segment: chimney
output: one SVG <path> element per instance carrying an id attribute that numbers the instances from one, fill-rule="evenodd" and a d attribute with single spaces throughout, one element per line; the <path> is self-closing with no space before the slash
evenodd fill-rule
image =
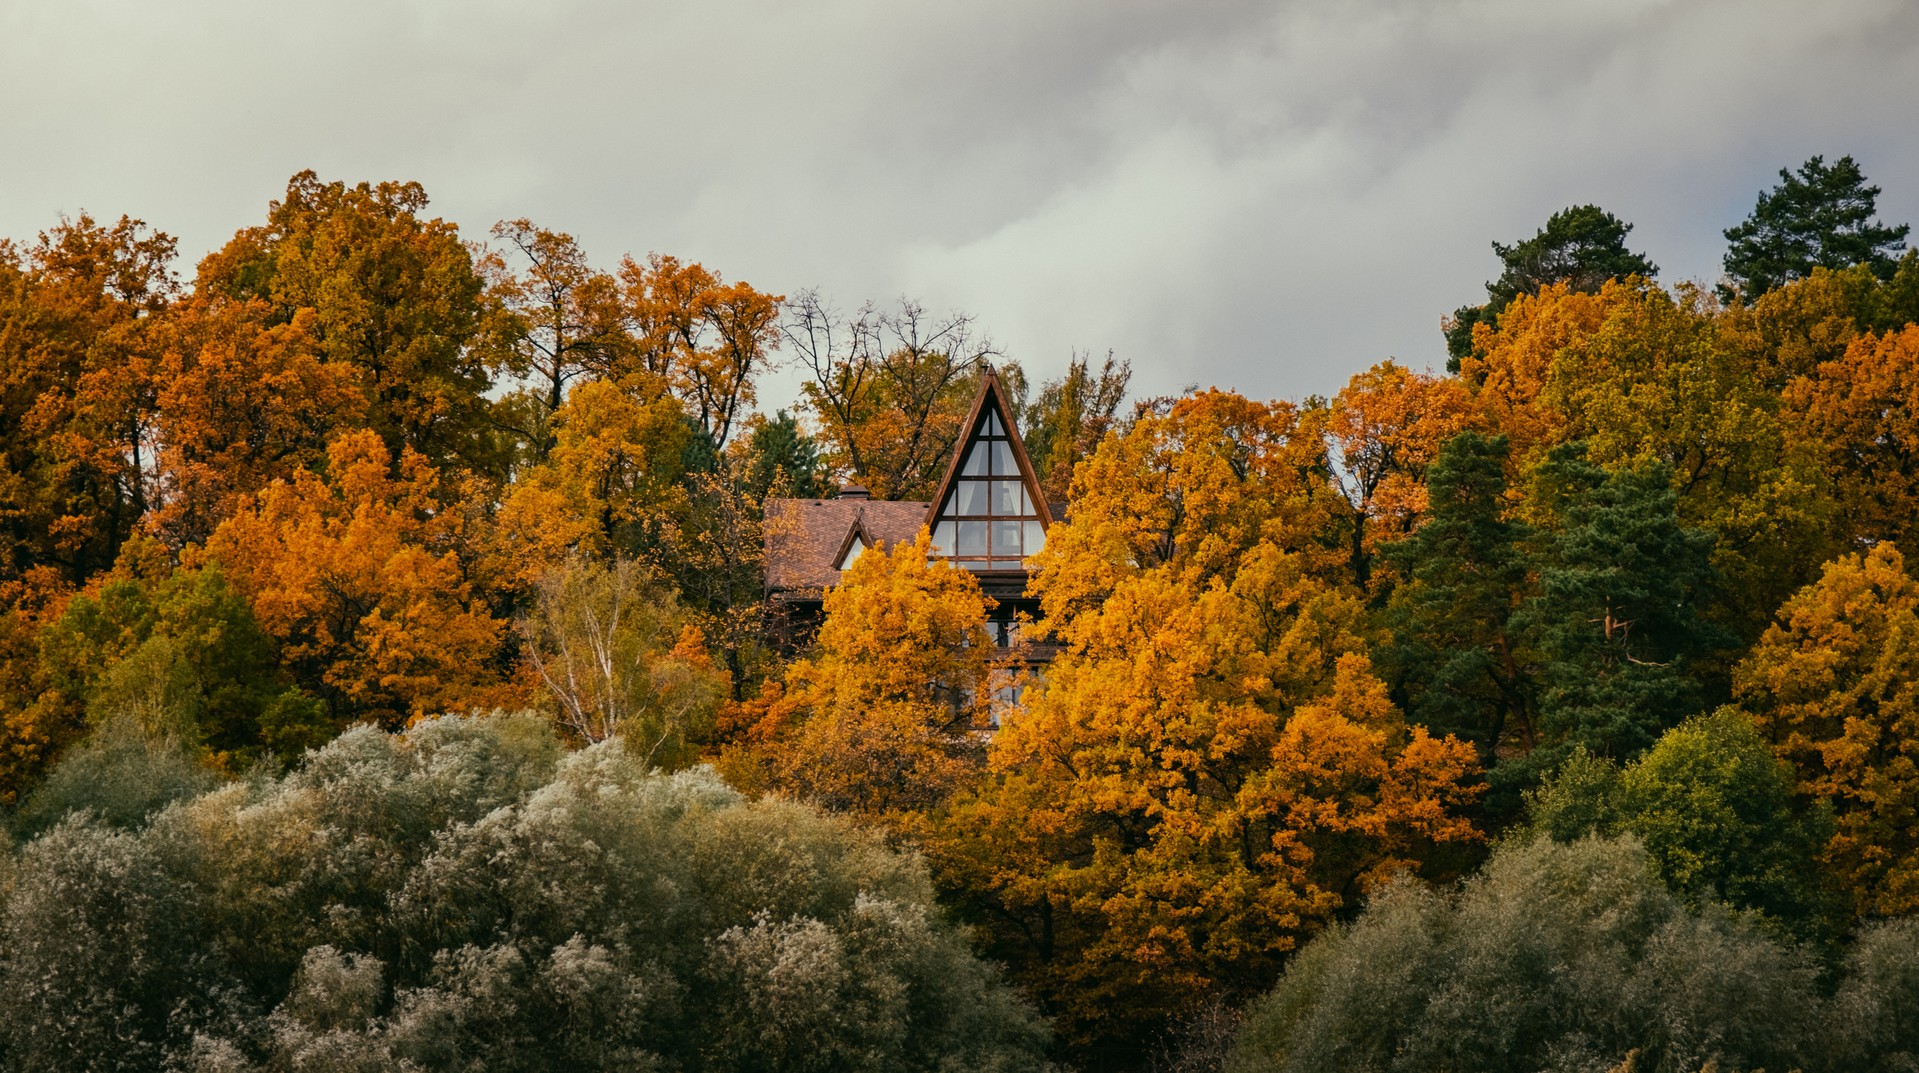
<path id="1" fill-rule="evenodd" d="M 865 486 L 855 483 L 842 486 L 839 492 L 839 498 L 844 499 L 866 500 L 871 498 L 869 491 Z"/>

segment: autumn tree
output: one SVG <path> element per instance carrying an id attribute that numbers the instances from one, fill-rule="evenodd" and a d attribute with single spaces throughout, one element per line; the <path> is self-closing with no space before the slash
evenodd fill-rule
<path id="1" fill-rule="evenodd" d="M 727 283 L 719 273 L 672 256 L 650 254 L 643 263 L 627 256 L 618 271 L 625 313 L 644 369 L 667 383 L 717 450 L 723 450 L 755 401 L 759 377 L 774 366 L 773 352 L 781 341 L 780 314 L 783 297 L 760 292 L 744 282 Z"/>
<path id="2" fill-rule="evenodd" d="M 1487 301 L 1484 305 L 1460 307 L 1443 325 L 1448 345 L 1450 371 L 1458 371 L 1460 360 L 1472 350 L 1474 324 L 1490 325 L 1517 296 L 1534 294 L 1547 285 L 1560 283 L 1577 292 L 1594 293 L 1609 280 L 1656 276 L 1658 268 L 1641 254 L 1626 249 L 1625 240 L 1633 226 L 1590 203 L 1555 212 L 1536 235 L 1508 246 L 1495 241 L 1491 246 L 1505 268 L 1499 279 L 1486 283 Z"/>
<path id="3" fill-rule="evenodd" d="M 909 814 L 936 808 L 982 770 L 982 733 L 990 727 L 995 676 L 985 618 L 992 605 L 972 574 L 932 555 L 930 539 L 923 530 L 918 539 L 863 553 L 826 595 L 815 653 L 794 662 L 751 710 L 759 718 L 748 734 L 761 755 L 736 754 L 730 766 L 744 773 L 756 762 L 770 787 L 828 808 L 894 824 L 911 823 Z"/>
<path id="4" fill-rule="evenodd" d="M 265 224 L 245 229 L 201 262 L 195 284 L 196 294 L 266 302 L 271 323 L 289 322 L 303 309 L 313 310 L 313 329 L 324 360 L 352 365 L 368 404 L 367 420 L 393 456 L 409 448 L 435 464 L 495 465 L 498 447 L 489 440 L 487 390 L 492 386 L 481 349 L 473 346 L 480 324 L 484 283 L 453 223 L 422 216 L 429 201 L 423 188 L 414 182 L 326 183 L 309 169 L 291 177 L 284 199 L 270 203 Z"/>
<path id="5" fill-rule="evenodd" d="M 781 328 L 786 343 L 813 376 L 802 389 L 826 449 L 826 460 L 838 477 L 860 481 L 879 499 L 930 498 L 948 462 L 975 391 L 978 366 L 998 354 L 990 340 L 977 333 L 972 318 L 959 314 L 933 318 L 918 303 L 903 299 L 896 310 L 867 304 L 851 315 L 844 314 L 810 291 L 791 301 Z"/>
<path id="6" fill-rule="evenodd" d="M 562 725 L 577 739 L 592 743 L 620 734 L 633 756 L 653 766 L 674 767 L 685 761 L 710 728 L 714 711 L 727 692 L 726 676 L 713 666 L 700 631 L 657 580 L 632 560 L 618 559 L 605 565 L 577 556 L 538 582 L 532 607 L 517 623 L 528 662 L 544 687 Z"/>
<path id="7" fill-rule="evenodd" d="M 1268 978 L 1286 949 L 1379 880 L 1477 836 L 1456 811 L 1472 799 L 1476 767 L 1469 747 L 1407 726 L 1366 659 L 1360 601 L 1314 545 L 1329 495 L 1320 436 L 1296 408 L 1212 392 L 1180 401 L 1165 416 L 1143 416 L 1125 437 L 1108 437 L 1076 474 L 1073 521 L 1053 527 L 1034 584 L 1046 614 L 1039 626 L 1064 647 L 991 743 L 992 780 L 941 816 L 932 851 L 944 882 L 990 931 L 994 948 L 1049 1005 L 1076 1046 L 1139 1046 L 1164 1021 L 1209 993 L 1238 994 Z"/>
<path id="8" fill-rule="evenodd" d="M 488 690 L 501 676 L 505 624 L 491 615 L 454 549 L 457 515 L 441 509 L 441 477 L 424 456 L 409 450 L 394 458 L 373 430 L 343 433 L 329 445 L 325 475 L 304 470 L 243 500 L 239 509 L 219 525 L 205 546 L 204 558 L 218 562 L 249 601 L 262 628 L 275 640 L 297 682 L 327 701 L 342 724 L 365 719 L 396 727 L 415 717 L 501 698 Z"/>
<path id="9" fill-rule="evenodd" d="M 479 265 L 488 278 L 487 297 L 494 307 L 487 327 L 488 343 L 499 366 L 525 385 L 499 408 L 503 420 L 528 445 L 534 462 L 543 461 L 552 446 L 552 420 L 564 401 L 567 387 L 583 375 L 604 375 L 619 367 L 629 345 L 616 283 L 610 274 L 593 269 L 572 235 L 542 229 L 525 218 L 497 223 L 491 234 L 507 249 L 488 252 Z"/>
<path id="10" fill-rule="evenodd" d="M 1895 541 L 1910 548 L 1919 514 L 1919 326 L 1909 326 L 1900 332 L 1856 337 L 1835 359 L 1820 363 L 1811 376 L 1795 379 L 1785 392 L 1796 432 L 1807 449 L 1817 452 L 1824 476 L 1834 486 L 1834 500 L 1843 520 L 1843 533 L 1857 543 Z"/>
<path id="11" fill-rule="evenodd" d="M 1074 354 L 1064 376 L 1044 382 L 1026 411 L 1022 437 L 1049 502 L 1065 503 L 1069 497 L 1074 467 L 1091 456 L 1107 433 L 1124 433 L 1128 422 L 1120 412 L 1131 377 L 1130 361 L 1117 361 L 1109 351 L 1098 370 L 1092 369 L 1089 356 Z"/>
<path id="12" fill-rule="evenodd" d="M 1405 533 L 1425 507 L 1424 478 L 1427 470 L 1453 435 L 1479 422 L 1468 391 L 1458 379 L 1413 372 L 1389 361 L 1355 375 L 1331 402 L 1326 415 L 1334 485 L 1351 507 L 1348 538 L 1349 570 L 1354 584 L 1363 590 L 1372 589 L 1374 562 L 1379 545 Z"/>
<path id="13" fill-rule="evenodd" d="M 1781 168 L 1779 185 L 1760 194 L 1751 216 L 1723 233 L 1729 244 L 1723 261 L 1728 283 L 1721 288 L 1728 298 L 1739 294 L 1749 300 L 1787 282 L 1808 275 L 1813 268 L 1844 269 L 1863 263 L 1881 279 L 1891 277 L 1909 225 L 1890 226 L 1874 220 L 1879 187 L 1868 185 L 1861 169 L 1849 154 L 1827 165 L 1822 155 L 1810 158 L 1797 171 Z"/>
<path id="14" fill-rule="evenodd" d="M 274 324 L 267 303 L 198 296 L 178 304 L 159 332 L 158 389 L 155 397 L 157 458 L 164 485 L 148 522 L 175 544 L 205 541 L 219 521 L 237 507 L 239 497 L 260 491 L 275 479 L 288 479 L 301 470 L 323 468 L 327 442 L 338 433 L 359 426 L 367 407 L 356 370 L 348 363 L 326 360 L 317 339 L 314 312 L 304 309 L 287 321 Z"/>
<path id="15" fill-rule="evenodd" d="M 127 217 L 106 226 L 84 214 L 44 232 L 26 249 L 0 240 L 0 430 L 0 579 L 17 580 L 40 566 L 55 568 L 73 585 L 110 566 L 155 497 L 153 330 L 178 288 L 171 271 L 175 240 Z"/>
<path id="16" fill-rule="evenodd" d="M 1773 609 L 1832 554 L 1832 503 L 1812 454 L 1791 433 L 1777 387 L 1746 341 L 1724 344 L 1709 298 L 1693 288 L 1668 293 L 1658 288 L 1611 282 L 1590 296 L 1555 286 L 1515 300 L 1495 330 L 1482 331 L 1462 369 L 1487 420 L 1510 437 L 1515 471 L 1535 467 L 1551 449 L 1576 441 L 1584 442 L 1589 459 L 1608 469 L 1666 466 L 1679 498 L 1675 508 L 1685 525 L 1714 533 L 1713 566 L 1726 580 L 1714 619 L 1744 637 L 1756 637 Z"/>
<path id="17" fill-rule="evenodd" d="M 595 380 L 574 389 L 554 418 L 554 444 L 545 461 L 523 470 L 508 493 L 497 520 L 501 562 L 516 565 L 528 581 L 563 563 L 573 549 L 604 558 L 623 553 L 656 562 L 659 550 L 672 544 L 675 519 L 687 508 L 687 494 L 682 481 L 693 431 L 676 401 L 660 391 L 646 395 L 624 390 L 613 382 Z"/>
<path id="18" fill-rule="evenodd" d="M 1842 557 L 1827 565 L 1823 576 L 1783 605 L 1776 621 L 1735 670 L 1735 696 L 1776 750 L 1798 772 L 1800 791 L 1831 803 L 1837 828 L 1823 856 L 1860 914 L 1895 915 L 1919 909 L 1919 790 L 1919 632 L 1919 589 L 1895 546 L 1881 543 L 1869 552 Z"/>

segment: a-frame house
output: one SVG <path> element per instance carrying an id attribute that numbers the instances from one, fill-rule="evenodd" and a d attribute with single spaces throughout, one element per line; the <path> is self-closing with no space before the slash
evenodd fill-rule
<path id="1" fill-rule="evenodd" d="M 914 540 L 922 527 L 930 531 L 934 554 L 976 574 L 984 593 L 996 601 L 989 627 L 999 648 L 1020 648 L 1028 659 L 1045 660 L 1045 646 L 1021 645 L 1017 620 L 1038 615 L 1037 602 L 1027 595 L 1027 559 L 1043 547 L 1050 524 L 1065 513 L 1049 504 L 1011 417 L 1012 410 L 999 377 L 990 366 L 983 369 L 980 387 L 933 501 L 875 501 L 862 486 L 848 485 L 833 499 L 773 499 L 766 502 L 766 579 L 769 633 L 783 648 L 804 645 L 819 625 L 823 596 L 863 549 Z"/>

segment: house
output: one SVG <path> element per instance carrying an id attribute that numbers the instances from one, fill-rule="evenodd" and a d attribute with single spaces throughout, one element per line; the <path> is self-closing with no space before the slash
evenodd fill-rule
<path id="1" fill-rule="evenodd" d="M 923 526 L 931 532 L 933 553 L 975 573 L 985 594 L 997 602 L 988 625 L 996 645 L 1010 656 L 1016 649 L 1026 662 L 1045 662 L 1047 646 L 1020 643 L 1019 617 L 1038 618 L 1038 602 L 1028 595 L 1027 557 L 1043 548 L 1049 526 L 1065 512 L 1049 505 L 1010 414 L 1011 408 L 997 373 L 988 366 L 935 498 L 929 502 L 876 500 L 860 485 L 848 485 L 833 499 L 770 499 L 765 505 L 765 566 L 769 632 L 783 648 L 803 646 L 819 627 L 824 594 L 865 549 L 915 540 Z"/>

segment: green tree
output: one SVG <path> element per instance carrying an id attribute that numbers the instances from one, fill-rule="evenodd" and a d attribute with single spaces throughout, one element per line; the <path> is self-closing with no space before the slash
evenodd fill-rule
<path id="1" fill-rule="evenodd" d="M 1800 930 L 1816 930 L 1829 906 L 1817 860 L 1833 830 L 1829 813 L 1798 796 L 1794 770 L 1778 759 L 1747 716 L 1729 707 L 1694 719 L 1665 733 L 1649 752 L 1622 768 L 1579 750 L 1528 802 L 1531 827 L 1564 842 L 1592 833 L 1614 835 L 1629 832 L 1639 837 L 1664 881 L 1696 907 L 1719 898 L 1740 909 L 1755 909 Z"/>
<path id="2" fill-rule="evenodd" d="M 1381 652 L 1395 690 L 1413 721 L 1475 743 L 1483 765 L 1491 766 L 1498 746 L 1516 732 L 1525 745 L 1534 742 L 1538 687 L 1536 659 L 1511 623 L 1529 589 L 1529 563 L 1523 548 L 1529 530 L 1507 516 L 1505 468 L 1509 452 L 1507 438 L 1465 431 L 1448 440 L 1427 474 L 1428 509 L 1425 519 L 1407 538 L 1384 547 L 1381 554 L 1403 576 L 1384 615 L 1391 637 Z"/>
<path id="3" fill-rule="evenodd" d="M 1549 521 L 1534 551 L 1538 589 L 1514 615 L 1513 625 L 1541 654 L 1540 728 L 1543 744 L 1523 765 L 1503 765 L 1509 775 L 1527 779 L 1579 744 L 1599 755 L 1623 759 L 1639 753 L 1703 701 L 1712 685 L 1696 675 L 1703 658 L 1725 644 L 1723 635 L 1703 617 L 1707 587 L 1715 577 L 1711 566 L 1712 534 L 1680 524 L 1670 470 L 1660 463 L 1609 472 L 1587 460 L 1583 443 L 1554 447 L 1534 473 L 1533 509 Z"/>
<path id="4" fill-rule="evenodd" d="M 1444 325 L 1449 354 L 1449 371 L 1458 372 L 1460 360 L 1472 351 L 1473 326 L 1478 323 L 1490 325 L 1516 296 L 1536 294 L 1542 286 L 1563 282 L 1578 293 L 1595 293 L 1609 280 L 1634 276 L 1649 277 L 1657 275 L 1658 267 L 1641 254 L 1628 250 L 1624 240 L 1634 226 L 1591 204 L 1571 207 L 1553 214 L 1536 236 L 1507 245 L 1494 241 L 1491 246 L 1505 267 L 1500 278 L 1486 284 L 1488 299 L 1484 305 L 1460 307 Z"/>
<path id="5" fill-rule="evenodd" d="M 1723 263 L 1728 282 L 1720 291 L 1729 301 L 1735 294 L 1751 300 L 1791 280 L 1807 277 L 1815 266 L 1838 270 L 1865 263 L 1881 280 L 1892 279 L 1909 225 L 1890 226 L 1873 220 L 1880 187 L 1869 185 L 1857 163 L 1847 154 L 1827 166 L 1822 156 L 1813 156 L 1795 172 L 1781 168 L 1779 185 L 1760 194 L 1751 216 L 1723 233 L 1729 244 Z"/>
<path id="6" fill-rule="evenodd" d="M 1804 948 L 1716 907 L 1691 912 L 1660 882 L 1644 849 L 1631 837 L 1560 844 L 1545 839 L 1503 846 L 1480 873 L 1454 891 L 1434 892 L 1407 882 L 1384 893 L 1352 925 L 1329 930 L 1293 958 L 1276 988 L 1252 1006 L 1227 1068 L 1232 1073 L 1344 1070 L 1519 1073 L 1628 1069 L 1648 1073 L 1691 1073 L 1703 1069 L 1838 1069 L 1827 1063 L 1815 961 Z"/>
<path id="7" fill-rule="evenodd" d="M 761 419 L 753 425 L 746 449 L 743 478 L 749 497 L 757 504 L 770 496 L 817 498 L 826 491 L 823 468 L 816 442 L 800 426 L 798 421 L 784 410 L 778 410 L 771 419 Z"/>

